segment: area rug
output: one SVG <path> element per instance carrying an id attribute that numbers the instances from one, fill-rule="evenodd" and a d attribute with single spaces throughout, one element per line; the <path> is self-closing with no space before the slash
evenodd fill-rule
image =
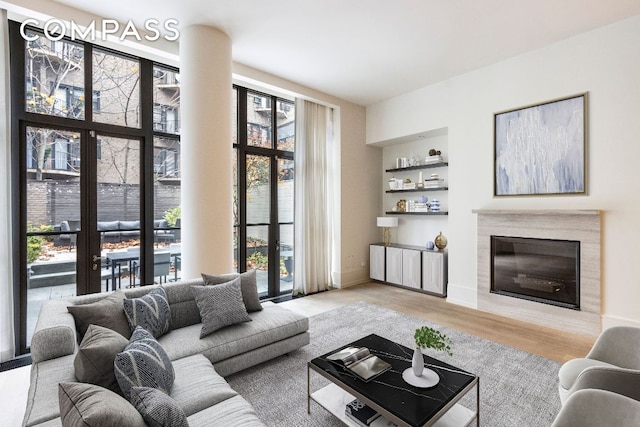
<path id="1" fill-rule="evenodd" d="M 439 329 L 448 335 L 453 341 L 453 356 L 426 350 L 428 355 L 480 376 L 480 425 L 493 427 L 536 426 L 549 426 L 561 408 L 557 391 L 557 375 L 560 363 L 416 318 L 372 304 L 361 302 L 310 317 L 310 344 L 291 353 L 246 370 L 227 378 L 231 386 L 253 405 L 262 421 L 269 426 L 344 426 L 341 422 L 317 404 L 312 401 L 311 414 L 307 415 L 307 362 L 340 346 L 373 333 L 412 348 L 413 334 L 416 328 L 426 325 Z M 327 380 L 312 372 L 312 392 L 327 384 Z M 460 403 L 475 410 L 475 390 Z"/>

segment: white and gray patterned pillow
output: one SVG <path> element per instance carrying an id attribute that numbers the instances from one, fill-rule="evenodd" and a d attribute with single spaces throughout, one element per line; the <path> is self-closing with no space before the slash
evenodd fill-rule
<path id="1" fill-rule="evenodd" d="M 171 360 L 164 349 L 150 333 L 141 327 L 137 327 L 132 335 L 129 343 L 123 352 L 117 354 L 114 361 L 114 373 L 125 398 L 131 401 L 131 387 L 150 387 L 158 389 L 168 394 L 174 382 L 175 374 Z"/>
<path id="2" fill-rule="evenodd" d="M 131 402 L 142 416 L 144 420 L 149 427 L 163 427 L 167 426 L 176 427 L 188 427 L 189 425 L 184 411 L 174 399 L 162 392 L 156 389 L 147 387 L 133 387 L 131 390 Z"/>
<path id="3" fill-rule="evenodd" d="M 214 286 L 192 286 L 192 291 L 201 316 L 203 324 L 200 335 L 200 339 L 221 328 L 238 323 L 251 321 L 242 298 L 240 279 L 239 277 L 227 283 Z"/>
<path id="4" fill-rule="evenodd" d="M 164 288 L 159 287 L 140 298 L 124 299 L 124 311 L 131 331 L 135 331 L 136 327 L 140 326 L 147 330 L 156 338 L 158 338 L 170 330 L 171 312 L 169 302 Z"/>

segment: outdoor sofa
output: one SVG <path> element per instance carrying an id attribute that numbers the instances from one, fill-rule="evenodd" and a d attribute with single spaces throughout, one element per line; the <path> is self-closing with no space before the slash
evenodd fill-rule
<path id="1" fill-rule="evenodd" d="M 256 299 L 258 306 L 251 311 L 245 297 L 246 288 L 242 286 L 242 297 L 246 304 L 250 320 L 224 327 L 201 338 L 204 317 L 209 324 L 210 313 L 203 312 L 202 318 L 199 305 L 202 300 L 196 301 L 194 286 L 200 293 L 229 284 L 217 285 L 234 276 L 224 275 L 212 278 L 188 280 L 162 285 L 170 310 L 170 330 L 156 339 L 171 361 L 176 376 L 168 394 L 183 410 L 190 426 L 263 426 L 253 408 L 227 384 L 223 377 L 300 348 L 309 343 L 308 318 L 269 302 L 261 303 Z M 106 310 L 103 317 L 109 318 L 108 307 L 121 298 L 136 301 L 161 294 L 160 286 L 146 286 L 108 293 L 86 295 L 64 300 L 50 300 L 42 306 L 31 343 L 31 353 L 33 360 L 27 406 L 22 426 L 61 426 L 59 393 L 62 389 L 59 384 L 78 384 L 76 367 L 79 348 L 78 330 L 82 331 L 83 325 L 77 322 L 69 310 Z M 246 281 L 255 283 L 255 271 L 250 271 L 234 282 Z M 83 357 L 86 350 L 82 341 Z M 98 328 L 92 325 L 92 332 Z"/>

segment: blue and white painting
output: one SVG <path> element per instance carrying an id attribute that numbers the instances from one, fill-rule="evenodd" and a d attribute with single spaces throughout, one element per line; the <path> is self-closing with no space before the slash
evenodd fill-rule
<path id="1" fill-rule="evenodd" d="M 577 97 L 562 100 L 495 115 L 495 195 L 510 195 L 572 194 L 585 192 L 585 116 L 585 94 Z"/>

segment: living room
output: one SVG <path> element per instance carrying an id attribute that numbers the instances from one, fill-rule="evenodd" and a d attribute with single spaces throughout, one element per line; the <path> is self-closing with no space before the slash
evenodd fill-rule
<path id="1" fill-rule="evenodd" d="M 589 28 L 537 46 L 499 61 L 489 62 L 423 86 L 418 86 L 372 102 L 343 100 L 339 92 L 330 94 L 257 68 L 237 63 L 233 64 L 234 76 L 267 89 L 301 95 L 332 106 L 340 111 L 340 221 L 338 265 L 334 274 L 335 287 L 348 288 L 369 281 L 369 244 L 380 241 L 381 233 L 375 221 L 392 207 L 385 204 L 384 193 L 389 176 L 383 171 L 394 166 L 385 162 L 385 151 L 403 144 L 414 148 L 419 141 L 426 140 L 424 152 L 417 153 L 423 158 L 434 144 L 440 147 L 448 163 L 448 216 L 436 220 L 401 217 L 392 237 L 394 243 L 423 246 L 441 231 L 448 237 L 448 286 L 447 303 L 475 309 L 480 308 L 478 211 L 600 211 L 600 329 L 621 325 L 640 327 L 640 289 L 634 284 L 640 268 L 634 261 L 638 255 L 640 201 L 635 197 L 640 181 L 634 160 L 640 156 L 636 135 L 640 134 L 638 93 L 640 88 L 637 77 L 640 65 L 637 42 L 640 25 L 639 11 L 635 11 L 597 28 Z M 494 113 L 587 93 L 586 124 L 586 189 L 584 194 L 565 196 L 494 197 Z M 7 2 L 64 19 L 85 14 L 60 4 L 41 1 L 36 8 L 32 2 Z M 3 229 L 0 235 L 5 242 L 11 239 L 9 230 Z M 6 252 L 3 261 L 9 267 L 11 256 Z M 601 330 L 594 330 L 587 335 L 597 336 Z M 515 38 L 515 34 L 501 34 L 505 38 Z M 178 50 L 169 47 L 174 56 Z M 2 320 L 3 336 L 6 323 Z"/>

